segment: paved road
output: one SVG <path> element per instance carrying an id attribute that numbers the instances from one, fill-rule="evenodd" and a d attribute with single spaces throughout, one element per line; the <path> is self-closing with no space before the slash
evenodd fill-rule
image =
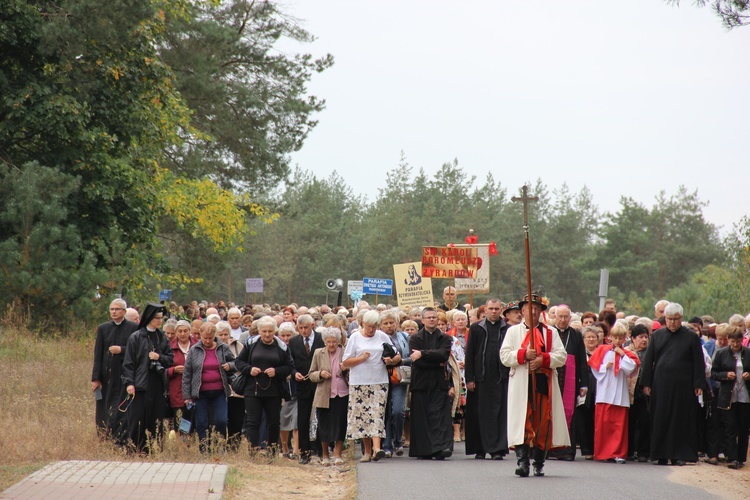
<path id="1" fill-rule="evenodd" d="M 0 493 L 0 499 L 29 499 L 76 500 L 87 499 L 98 500 L 152 498 L 162 500 L 182 500 L 193 499 L 220 500 L 227 470 L 227 465 L 174 463 L 77 461 L 63 461 L 54 463 L 34 473 L 10 488 Z"/>
<path id="2" fill-rule="evenodd" d="M 708 494 L 704 490 L 674 483 L 666 479 L 673 467 L 655 465 L 647 463 L 628 463 L 623 465 L 585 461 L 579 457 L 575 462 L 564 462 L 550 459 L 545 466 L 545 477 L 518 478 L 514 475 L 515 458 L 507 457 L 504 461 L 477 460 L 464 454 L 464 443 L 457 443 L 453 457 L 442 462 L 418 460 L 405 457 L 396 457 L 375 463 L 358 464 L 358 499 L 381 499 L 387 496 L 386 491 L 395 491 L 400 498 L 535 498 L 612 500 L 617 499 L 673 499 L 686 500 L 720 498 Z"/>

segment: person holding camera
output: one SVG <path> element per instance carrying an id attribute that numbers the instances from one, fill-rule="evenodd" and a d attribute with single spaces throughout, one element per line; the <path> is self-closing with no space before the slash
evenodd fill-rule
<path id="1" fill-rule="evenodd" d="M 128 338 L 122 372 L 123 383 L 126 387 L 128 403 L 121 405 L 121 409 L 126 408 L 127 430 L 131 445 L 137 453 L 144 451 L 148 447 L 147 430 L 152 441 L 161 435 L 162 420 L 167 416 L 168 412 L 166 369 L 173 365 L 173 352 L 165 334 L 160 330 L 165 310 L 164 306 L 158 303 L 148 303 L 142 315 L 137 330 Z"/>

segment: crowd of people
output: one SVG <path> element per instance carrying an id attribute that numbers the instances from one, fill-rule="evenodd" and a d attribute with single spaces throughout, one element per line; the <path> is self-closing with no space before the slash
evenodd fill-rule
<path id="1" fill-rule="evenodd" d="M 662 300 L 656 303 L 653 318 L 625 315 L 609 300 L 601 312 L 573 312 L 567 305 L 550 306 L 545 298 L 533 294 L 508 303 L 492 298 L 479 308 L 457 303 L 455 288 L 445 287 L 443 301 L 432 307 L 401 308 L 361 301 L 355 307 L 251 305 L 241 309 L 230 303 L 148 304 L 139 311 L 117 298 L 110 303 L 110 320 L 97 328 L 91 388 L 96 398 L 97 432 L 130 450 L 145 453 L 161 443 L 165 432 L 196 433 L 203 453 L 219 447 L 239 447 L 245 439 L 252 453 L 282 454 L 303 464 L 342 465 L 344 444 L 357 442 L 362 447 L 361 463 L 403 456 L 441 460 L 452 456 L 455 442 L 464 441 L 466 454 L 478 459 L 502 460 L 514 450 L 518 477 L 543 476 L 546 459 L 574 460 L 579 452 L 584 459 L 622 463 L 632 461 L 679 465 L 700 460 L 738 470 L 746 462 L 750 424 L 750 316 L 737 315 L 718 325 L 709 315 L 685 320 L 682 306 Z"/>

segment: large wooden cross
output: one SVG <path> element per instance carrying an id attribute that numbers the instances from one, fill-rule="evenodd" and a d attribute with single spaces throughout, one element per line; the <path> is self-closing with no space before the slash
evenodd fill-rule
<path id="1" fill-rule="evenodd" d="M 518 197 L 512 197 L 513 202 L 523 202 L 523 227 L 525 235 L 525 248 L 526 268 L 527 290 L 527 297 L 530 303 L 532 296 L 532 286 L 530 260 L 529 230 L 528 211 L 529 202 L 537 201 L 539 198 L 536 196 L 528 196 L 528 186 L 524 185 L 522 189 L 522 196 Z M 531 331 L 536 327 L 536 322 L 537 318 L 533 318 L 532 307 L 528 306 L 528 312 L 527 325 Z M 535 335 L 530 335 L 532 348 L 535 349 L 534 342 Z"/>

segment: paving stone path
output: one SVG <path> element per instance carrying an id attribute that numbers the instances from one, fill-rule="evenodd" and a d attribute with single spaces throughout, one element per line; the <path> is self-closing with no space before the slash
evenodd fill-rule
<path id="1" fill-rule="evenodd" d="M 227 465 L 207 464 L 131 462 L 78 461 L 60 461 L 52 464 L 32 474 L 20 482 L 0 493 L 0 499 L 52 499 L 56 500 L 77 499 L 94 499 L 98 500 L 144 498 L 159 498 L 159 500 L 172 500 L 203 499 L 216 500 L 221 498 L 227 471 Z"/>

